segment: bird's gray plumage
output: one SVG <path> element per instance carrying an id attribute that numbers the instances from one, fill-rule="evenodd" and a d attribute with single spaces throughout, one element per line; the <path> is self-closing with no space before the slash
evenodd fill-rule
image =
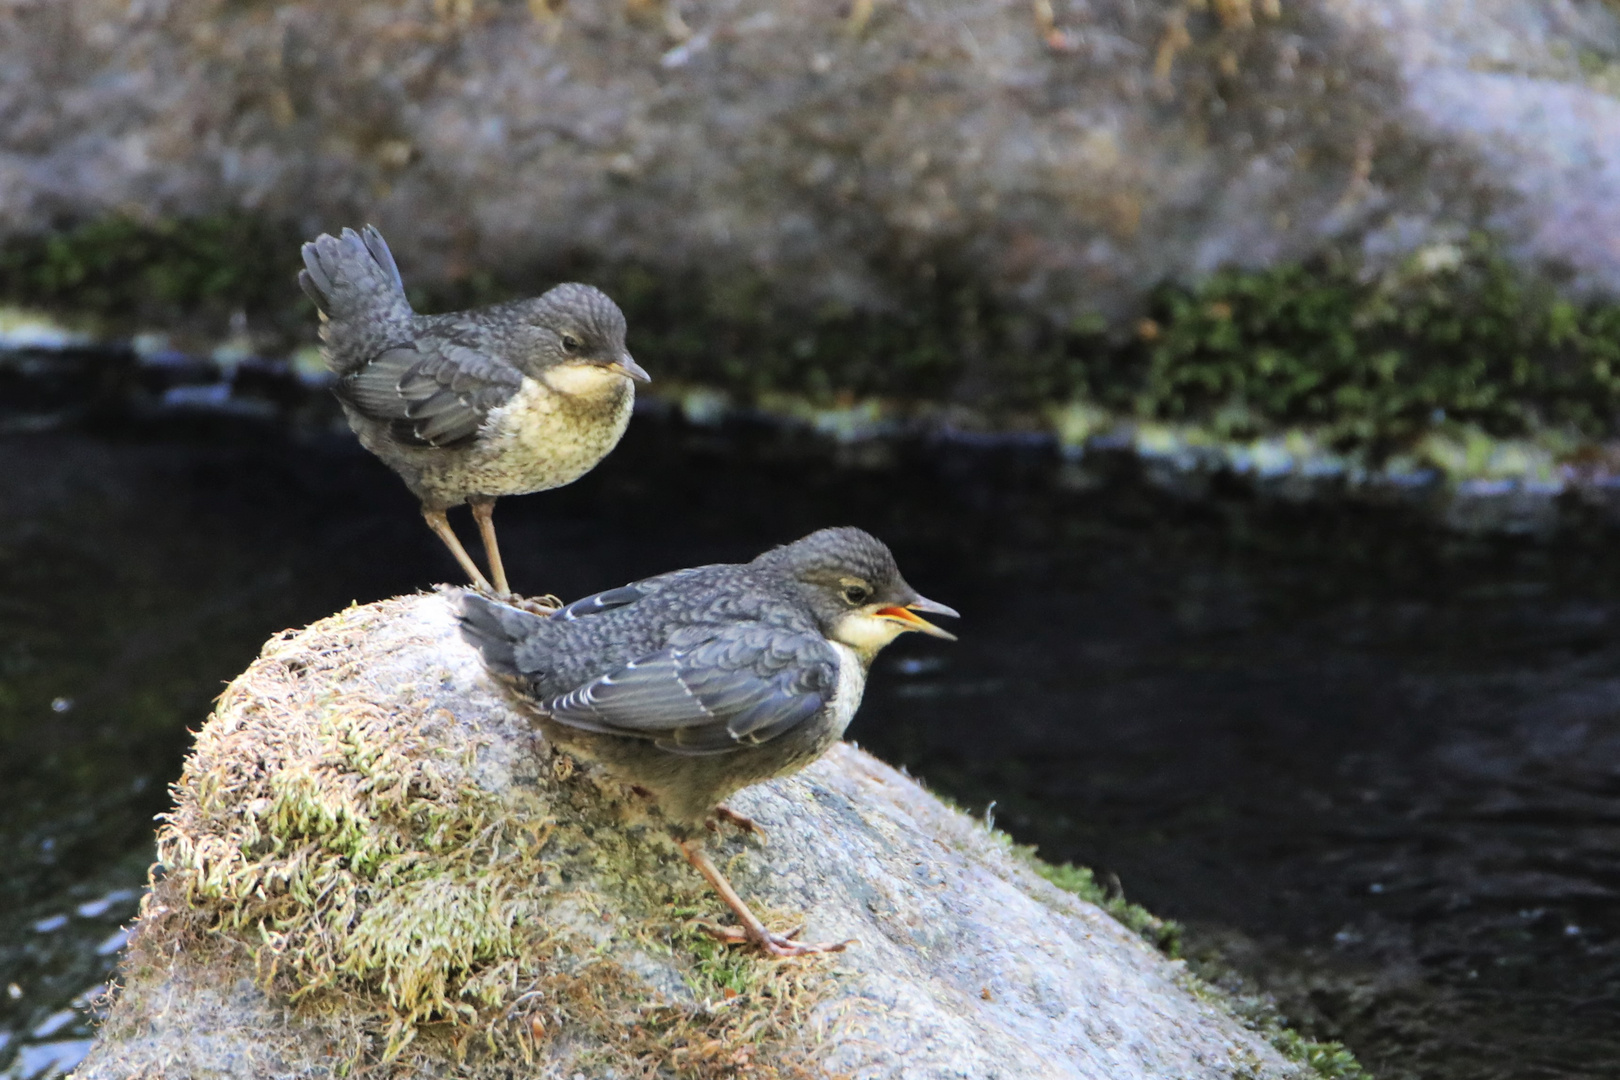
<path id="1" fill-rule="evenodd" d="M 415 316 L 406 297 L 399 270 L 382 236 L 369 225 L 360 234 L 346 228 L 339 237 L 324 235 L 302 247 L 305 269 L 299 273 L 299 285 L 329 319 L 327 361 L 337 375 L 347 375 L 395 341 L 407 340 Z"/>
<path id="2" fill-rule="evenodd" d="M 341 400 L 363 416 L 388 426 L 390 436 L 406 446 L 450 448 L 465 444 L 474 437 L 493 409 L 509 402 L 522 386 L 522 374 L 513 366 L 441 331 L 423 333 L 411 344 L 390 347 L 339 380 L 337 391 Z"/>
<path id="3" fill-rule="evenodd" d="M 359 233 L 350 229 L 304 244 L 300 284 L 323 315 L 323 356 L 338 379 L 336 390 L 352 425 L 364 444 L 398 472 L 425 505 L 438 509 L 458 505 L 470 496 L 502 496 L 562 486 L 587 471 L 618 442 L 634 400 L 630 378 L 603 379 L 598 393 L 571 396 L 547 383 L 548 374 L 565 365 L 609 365 L 627 362 L 624 314 L 610 298 L 588 284 L 561 284 L 540 297 L 445 315 L 418 315 L 410 308 L 396 264 L 382 235 L 369 225 Z M 524 439 L 520 427 L 546 428 Z"/>
<path id="4" fill-rule="evenodd" d="M 337 378 L 336 393 L 360 442 L 392 468 L 419 498 L 429 522 L 477 582 L 483 579 L 444 521 L 443 511 L 468 501 L 474 505 L 499 589 L 506 590 L 488 516 L 495 498 L 567 485 L 595 466 L 621 439 L 634 405 L 633 379 L 648 378 L 625 350 L 625 318 L 615 302 L 590 285 L 560 284 L 540 297 L 445 315 L 419 315 L 411 309 L 394 259 L 380 232 L 369 226 L 358 233 L 350 229 L 303 244 L 299 282 L 322 314 L 323 357 Z"/>
<path id="5" fill-rule="evenodd" d="M 545 618 L 468 592 L 462 596 L 462 630 L 492 671 L 514 688 L 560 742 L 601 761 L 629 781 L 652 790 L 669 819 L 685 826 L 702 820 L 731 790 L 803 767 L 839 738 L 858 704 L 867 667 L 878 646 L 864 653 L 838 640 L 846 619 L 880 607 L 924 602 L 902 579 L 886 546 L 861 530 L 829 528 L 743 564 L 722 564 L 677 571 L 586 597 Z M 856 604 L 845 594 L 854 580 L 871 590 Z"/>
<path id="6" fill-rule="evenodd" d="M 837 683 L 837 657 L 821 638 L 755 623 L 724 627 L 691 646 L 672 646 L 634 660 L 546 703 L 551 719 L 574 728 L 601 734 L 651 739 L 659 749 L 681 755 L 721 754 L 768 742 L 815 714 L 829 702 Z"/>

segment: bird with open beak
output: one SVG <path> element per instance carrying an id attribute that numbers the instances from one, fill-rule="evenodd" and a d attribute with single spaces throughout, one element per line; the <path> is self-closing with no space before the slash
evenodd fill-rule
<path id="1" fill-rule="evenodd" d="M 399 474 L 421 503 L 424 518 L 478 588 L 508 595 L 509 586 L 491 518 L 496 498 L 566 486 L 590 470 L 619 443 L 632 413 L 635 383 L 651 380 L 625 349 L 626 322 L 620 308 L 598 288 L 578 283 L 560 284 L 539 297 L 444 315 L 418 315 L 407 301 L 398 269 L 382 235 L 369 225 L 359 234 L 350 229 L 304 244 L 300 284 L 320 312 L 324 359 L 337 378 L 336 394 L 363 445 Z M 491 575 L 485 577 L 449 526 L 446 510 L 468 503 L 482 539 Z"/>
<path id="2" fill-rule="evenodd" d="M 766 929 L 702 850 L 702 826 L 718 815 L 753 830 L 753 823 L 720 804 L 743 786 L 798 771 L 840 739 L 861 701 L 868 670 L 879 651 L 907 630 L 954 641 L 953 635 L 924 619 L 925 613 L 955 617 L 956 611 L 921 596 L 903 579 L 887 546 L 855 527 L 822 530 L 742 564 L 719 564 L 672 572 L 586 597 L 546 617 L 472 593 L 461 594 L 461 633 L 557 745 L 600 764 L 621 780 L 650 794 L 670 823 L 683 853 L 735 913 L 742 927 L 715 931 L 724 941 L 751 944 L 777 957 L 838 950 L 849 943 L 805 944 Z"/>

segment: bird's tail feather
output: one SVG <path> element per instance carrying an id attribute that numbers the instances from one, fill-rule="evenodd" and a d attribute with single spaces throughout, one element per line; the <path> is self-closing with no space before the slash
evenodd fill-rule
<path id="1" fill-rule="evenodd" d="M 301 247 L 304 268 L 299 275 L 299 284 L 326 319 L 321 333 L 328 346 L 328 363 L 341 374 L 364 362 L 389 345 L 413 316 L 397 266 L 381 233 L 369 224 L 360 233 L 346 227 L 338 237 L 326 233 Z"/>
<path id="2" fill-rule="evenodd" d="M 543 617 L 519 609 L 470 591 L 461 593 L 459 621 L 461 633 L 465 640 L 479 650 L 486 666 L 492 673 L 510 679 L 521 679 L 525 676 L 519 669 L 516 653 L 517 645 Z"/>

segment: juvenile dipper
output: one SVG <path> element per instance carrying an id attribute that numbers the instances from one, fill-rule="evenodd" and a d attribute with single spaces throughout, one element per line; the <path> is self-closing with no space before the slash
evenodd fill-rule
<path id="1" fill-rule="evenodd" d="M 884 646 L 909 629 L 954 641 L 952 635 L 918 616 L 917 611 L 956 617 L 956 611 L 919 595 L 902 577 L 887 546 L 859 528 L 821 530 L 742 564 L 720 564 L 675 571 L 578 600 L 545 617 L 467 592 L 461 597 L 461 632 L 481 653 L 485 663 L 537 717 L 549 738 L 651 794 L 672 826 L 682 851 L 742 922 L 742 928 L 714 932 L 725 941 L 750 942 L 777 957 L 842 949 L 846 943 L 808 946 L 765 928 L 703 851 L 700 828 L 715 813 L 752 829 L 752 822 L 718 804 L 746 785 L 797 771 L 838 741 L 859 706 L 871 661 Z"/>
<path id="2" fill-rule="evenodd" d="M 492 588 L 449 526 L 446 510 L 467 502 L 480 531 L 495 591 L 509 591 L 492 521 L 495 498 L 565 486 L 589 471 L 618 444 L 631 415 L 635 381 L 650 378 L 625 350 L 625 317 L 613 301 L 593 286 L 571 283 L 557 286 L 540 297 L 445 315 L 416 315 L 406 298 L 398 269 L 382 235 L 369 225 L 359 234 L 350 229 L 303 244 L 299 283 L 320 311 L 324 361 L 338 377 L 336 390 L 350 424 L 364 446 L 400 475 L 421 502 L 423 516 L 479 589 Z"/>

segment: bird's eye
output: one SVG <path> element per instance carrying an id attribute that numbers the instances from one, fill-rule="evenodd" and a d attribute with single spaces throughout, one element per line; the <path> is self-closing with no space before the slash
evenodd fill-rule
<path id="1" fill-rule="evenodd" d="M 859 585 L 848 585 L 843 588 L 843 598 L 852 606 L 858 606 L 864 603 L 869 595 L 869 591 L 866 587 Z"/>
<path id="2" fill-rule="evenodd" d="M 561 344 L 564 351 L 568 353 L 575 353 L 581 348 L 582 342 L 577 336 L 571 333 L 563 333 L 561 336 Z"/>

